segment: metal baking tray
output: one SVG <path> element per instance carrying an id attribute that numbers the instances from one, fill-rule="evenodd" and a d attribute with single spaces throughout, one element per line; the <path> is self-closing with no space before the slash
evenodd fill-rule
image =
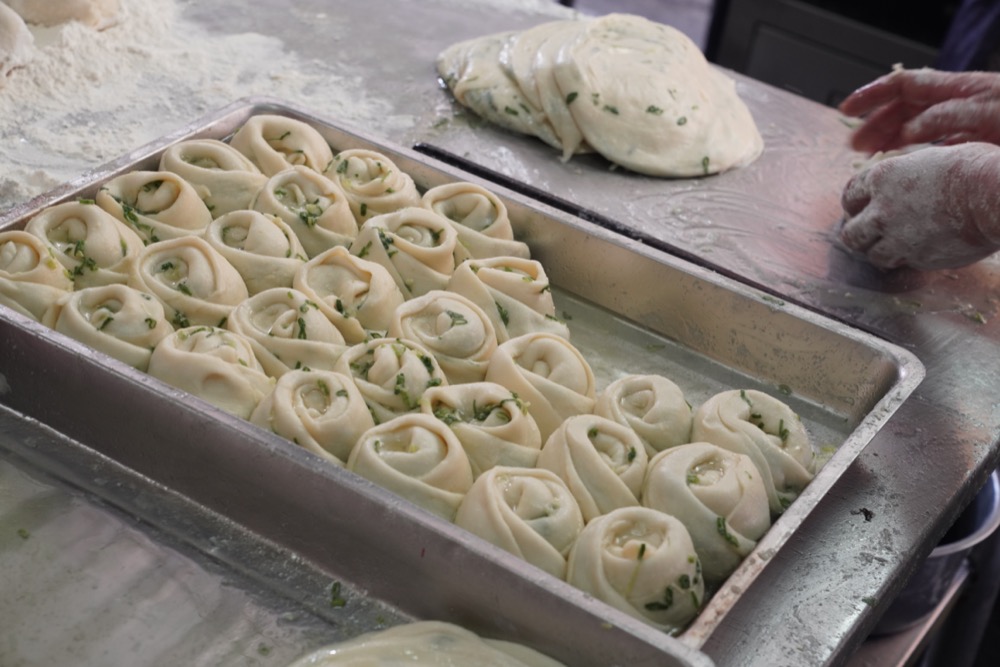
<path id="1" fill-rule="evenodd" d="M 155 168 L 165 147 L 187 138 L 226 138 L 255 113 L 279 113 L 311 123 L 336 150 L 359 147 L 383 151 L 423 189 L 455 180 L 479 182 L 506 202 L 516 234 L 547 269 L 558 308 L 571 328 L 573 342 L 591 362 L 600 386 L 626 372 L 661 373 L 678 382 L 693 405 L 724 389 L 751 388 L 777 393 L 798 412 L 817 446 L 832 453 L 828 462 L 682 634 L 667 636 L 345 470 L 326 464 L 295 445 L 0 306 L 0 403 L 8 409 L 3 419 L 35 425 L 61 444 L 31 450 L 30 463 L 111 506 L 248 578 L 250 592 L 277 591 L 329 626 L 326 642 L 408 617 L 456 622 L 484 635 L 527 644 L 569 665 L 711 665 L 699 649 L 783 544 L 924 377 L 923 365 L 904 349 L 621 234 L 404 147 L 393 146 L 304 109 L 268 98 L 248 97 L 10 211 L 0 218 L 0 229 L 19 228 L 45 206 L 76 198 L 92 198 L 102 182 L 127 171 Z M 148 487 L 172 498 L 166 511 L 132 494 L 109 494 L 107 485 L 94 484 L 86 458 L 95 456 L 134 486 Z M 353 603 L 332 610 L 321 589 L 331 582 L 342 583 Z M 235 536 L 221 553 L 207 536 L 220 524 Z M 314 632 L 301 646 L 302 652 L 320 646 Z M 25 459 L 12 445 L 0 448 L 1 455 Z M 287 580 L 313 583 L 298 587 L 290 591 Z M 258 664 L 280 664 L 255 655 Z"/>

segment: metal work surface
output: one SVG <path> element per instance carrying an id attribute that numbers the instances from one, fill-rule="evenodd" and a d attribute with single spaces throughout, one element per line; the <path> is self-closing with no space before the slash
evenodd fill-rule
<path id="1" fill-rule="evenodd" d="M 359 3 L 298 2 L 293 13 L 277 2 L 257 3 L 250 13 L 243 3 L 227 2 L 184 6 L 185 17 L 218 34 L 247 31 L 281 37 L 287 49 L 363 80 L 368 97 L 384 102 L 386 116 L 412 116 L 412 123 L 383 124 L 376 119 L 355 119 L 366 131 L 404 145 L 422 144 L 550 196 L 549 203 L 570 208 L 647 244 L 661 246 L 710 268 L 764 289 L 786 301 L 837 318 L 909 349 L 926 367 L 926 379 L 893 414 L 709 636 L 702 648 L 717 665 L 831 665 L 845 662 L 910 573 L 980 487 L 997 463 L 1000 405 L 996 397 L 1000 364 L 996 318 L 1000 265 L 993 259 L 963 270 L 925 274 L 907 271 L 881 274 L 836 248 L 831 233 L 839 217 L 839 191 L 863 157 L 845 150 L 847 128 L 834 111 L 750 80 L 739 78 L 739 88 L 765 136 L 765 154 L 748 168 L 711 178 L 671 182 L 614 171 L 596 158 L 576 158 L 563 164 L 548 146 L 484 126 L 457 109 L 435 80 L 432 62 L 439 51 L 453 42 L 484 33 L 527 26 L 551 18 L 553 12 L 531 9 L 531 3 L 439 2 L 404 3 L 381 0 Z M 29 164 L 38 157 L 30 146 L 7 152 Z M 177 128 L 193 118 L 174 118 Z M 327 39 L 332 25 L 338 39 Z"/>

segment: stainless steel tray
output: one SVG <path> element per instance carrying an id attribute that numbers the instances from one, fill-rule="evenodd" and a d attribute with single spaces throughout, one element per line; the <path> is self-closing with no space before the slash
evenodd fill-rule
<path id="1" fill-rule="evenodd" d="M 720 624 L 727 612 L 923 377 L 923 365 L 906 350 L 607 229 L 405 148 L 392 146 L 280 101 L 253 97 L 234 104 L 15 209 L 0 219 L 0 229 L 19 227 L 44 206 L 79 197 L 92 197 L 101 183 L 123 172 L 154 167 L 167 145 L 192 137 L 225 138 L 254 113 L 281 113 L 314 124 L 336 150 L 364 146 L 385 152 L 423 188 L 455 180 L 480 182 L 506 200 L 517 236 L 527 242 L 555 285 L 557 306 L 569 320 L 573 341 L 590 360 L 601 385 L 622 372 L 663 373 L 677 382 L 694 405 L 720 390 L 739 387 L 778 392 L 800 414 L 816 445 L 836 451 L 817 476 L 679 638 L 668 637 L 341 469 L 330 467 L 296 446 L 0 307 L 0 401 L 22 419 L 38 420 L 55 433 L 239 527 L 240 535 L 294 555 L 300 569 L 348 584 L 359 599 L 385 603 L 400 616 L 455 621 L 483 634 L 529 644 L 570 665 L 705 665 L 710 661 L 697 650 Z M 344 632 L 346 618 L 354 619 L 352 629 L 372 627 L 371 615 L 354 616 L 346 609 L 332 615 L 333 636 Z M 158 526 L 176 520 L 181 529 L 163 528 L 184 537 L 185 511 L 149 519 Z M 266 557 L 252 568 L 264 583 L 273 579 Z M 65 448 L 53 448 L 49 456 L 57 462 Z"/>

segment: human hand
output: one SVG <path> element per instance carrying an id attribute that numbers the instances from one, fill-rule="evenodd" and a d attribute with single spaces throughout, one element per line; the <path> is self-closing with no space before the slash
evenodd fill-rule
<path id="1" fill-rule="evenodd" d="M 931 142 L 950 145 L 970 141 L 983 141 L 1000 145 L 1000 73 L 986 72 L 967 72 L 957 73 L 920 69 L 894 71 L 855 91 L 842 102 L 839 108 L 841 112 L 850 116 L 865 116 L 864 121 L 851 137 L 851 146 L 857 150 L 871 152 L 892 150 L 906 145 Z"/>
<path id="2" fill-rule="evenodd" d="M 982 259 L 1000 248 L 1000 148 L 987 143 L 968 143 L 960 146 L 924 148 L 908 154 L 881 161 L 853 177 L 846 185 L 841 197 L 846 219 L 840 231 L 841 240 L 848 248 L 865 254 L 873 265 L 886 269 L 907 266 L 919 269 L 958 268 Z"/>

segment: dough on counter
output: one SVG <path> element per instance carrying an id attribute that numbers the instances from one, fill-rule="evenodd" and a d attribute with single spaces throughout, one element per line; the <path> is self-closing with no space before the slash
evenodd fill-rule
<path id="1" fill-rule="evenodd" d="M 544 142 L 553 143 L 545 132 L 552 130 L 565 160 L 575 153 L 593 149 L 612 162 L 638 173 L 663 177 L 690 177 L 708 175 L 749 164 L 759 156 L 764 146 L 753 117 L 737 93 L 734 81 L 707 62 L 697 45 L 677 29 L 628 14 L 611 14 L 591 19 L 552 21 L 521 32 L 490 35 L 451 46 L 438 56 L 436 68 L 459 102 L 500 126 L 541 137 Z M 540 108 L 546 123 L 518 124 L 503 116 L 518 117 L 532 108 Z M 478 103 L 471 91 L 490 100 L 525 98 L 523 106 Z"/>
<path id="2" fill-rule="evenodd" d="M 99 30 L 103 30 L 118 23 L 120 15 L 120 0 L 3 0 L 6 4 L 27 22 L 47 26 L 52 26 L 72 21 L 77 21 Z"/>
<path id="3" fill-rule="evenodd" d="M 28 29 L 20 16 L 0 1 L 0 90 L 4 87 L 7 77 L 14 69 L 26 65 L 34 55 L 34 37 Z"/>

